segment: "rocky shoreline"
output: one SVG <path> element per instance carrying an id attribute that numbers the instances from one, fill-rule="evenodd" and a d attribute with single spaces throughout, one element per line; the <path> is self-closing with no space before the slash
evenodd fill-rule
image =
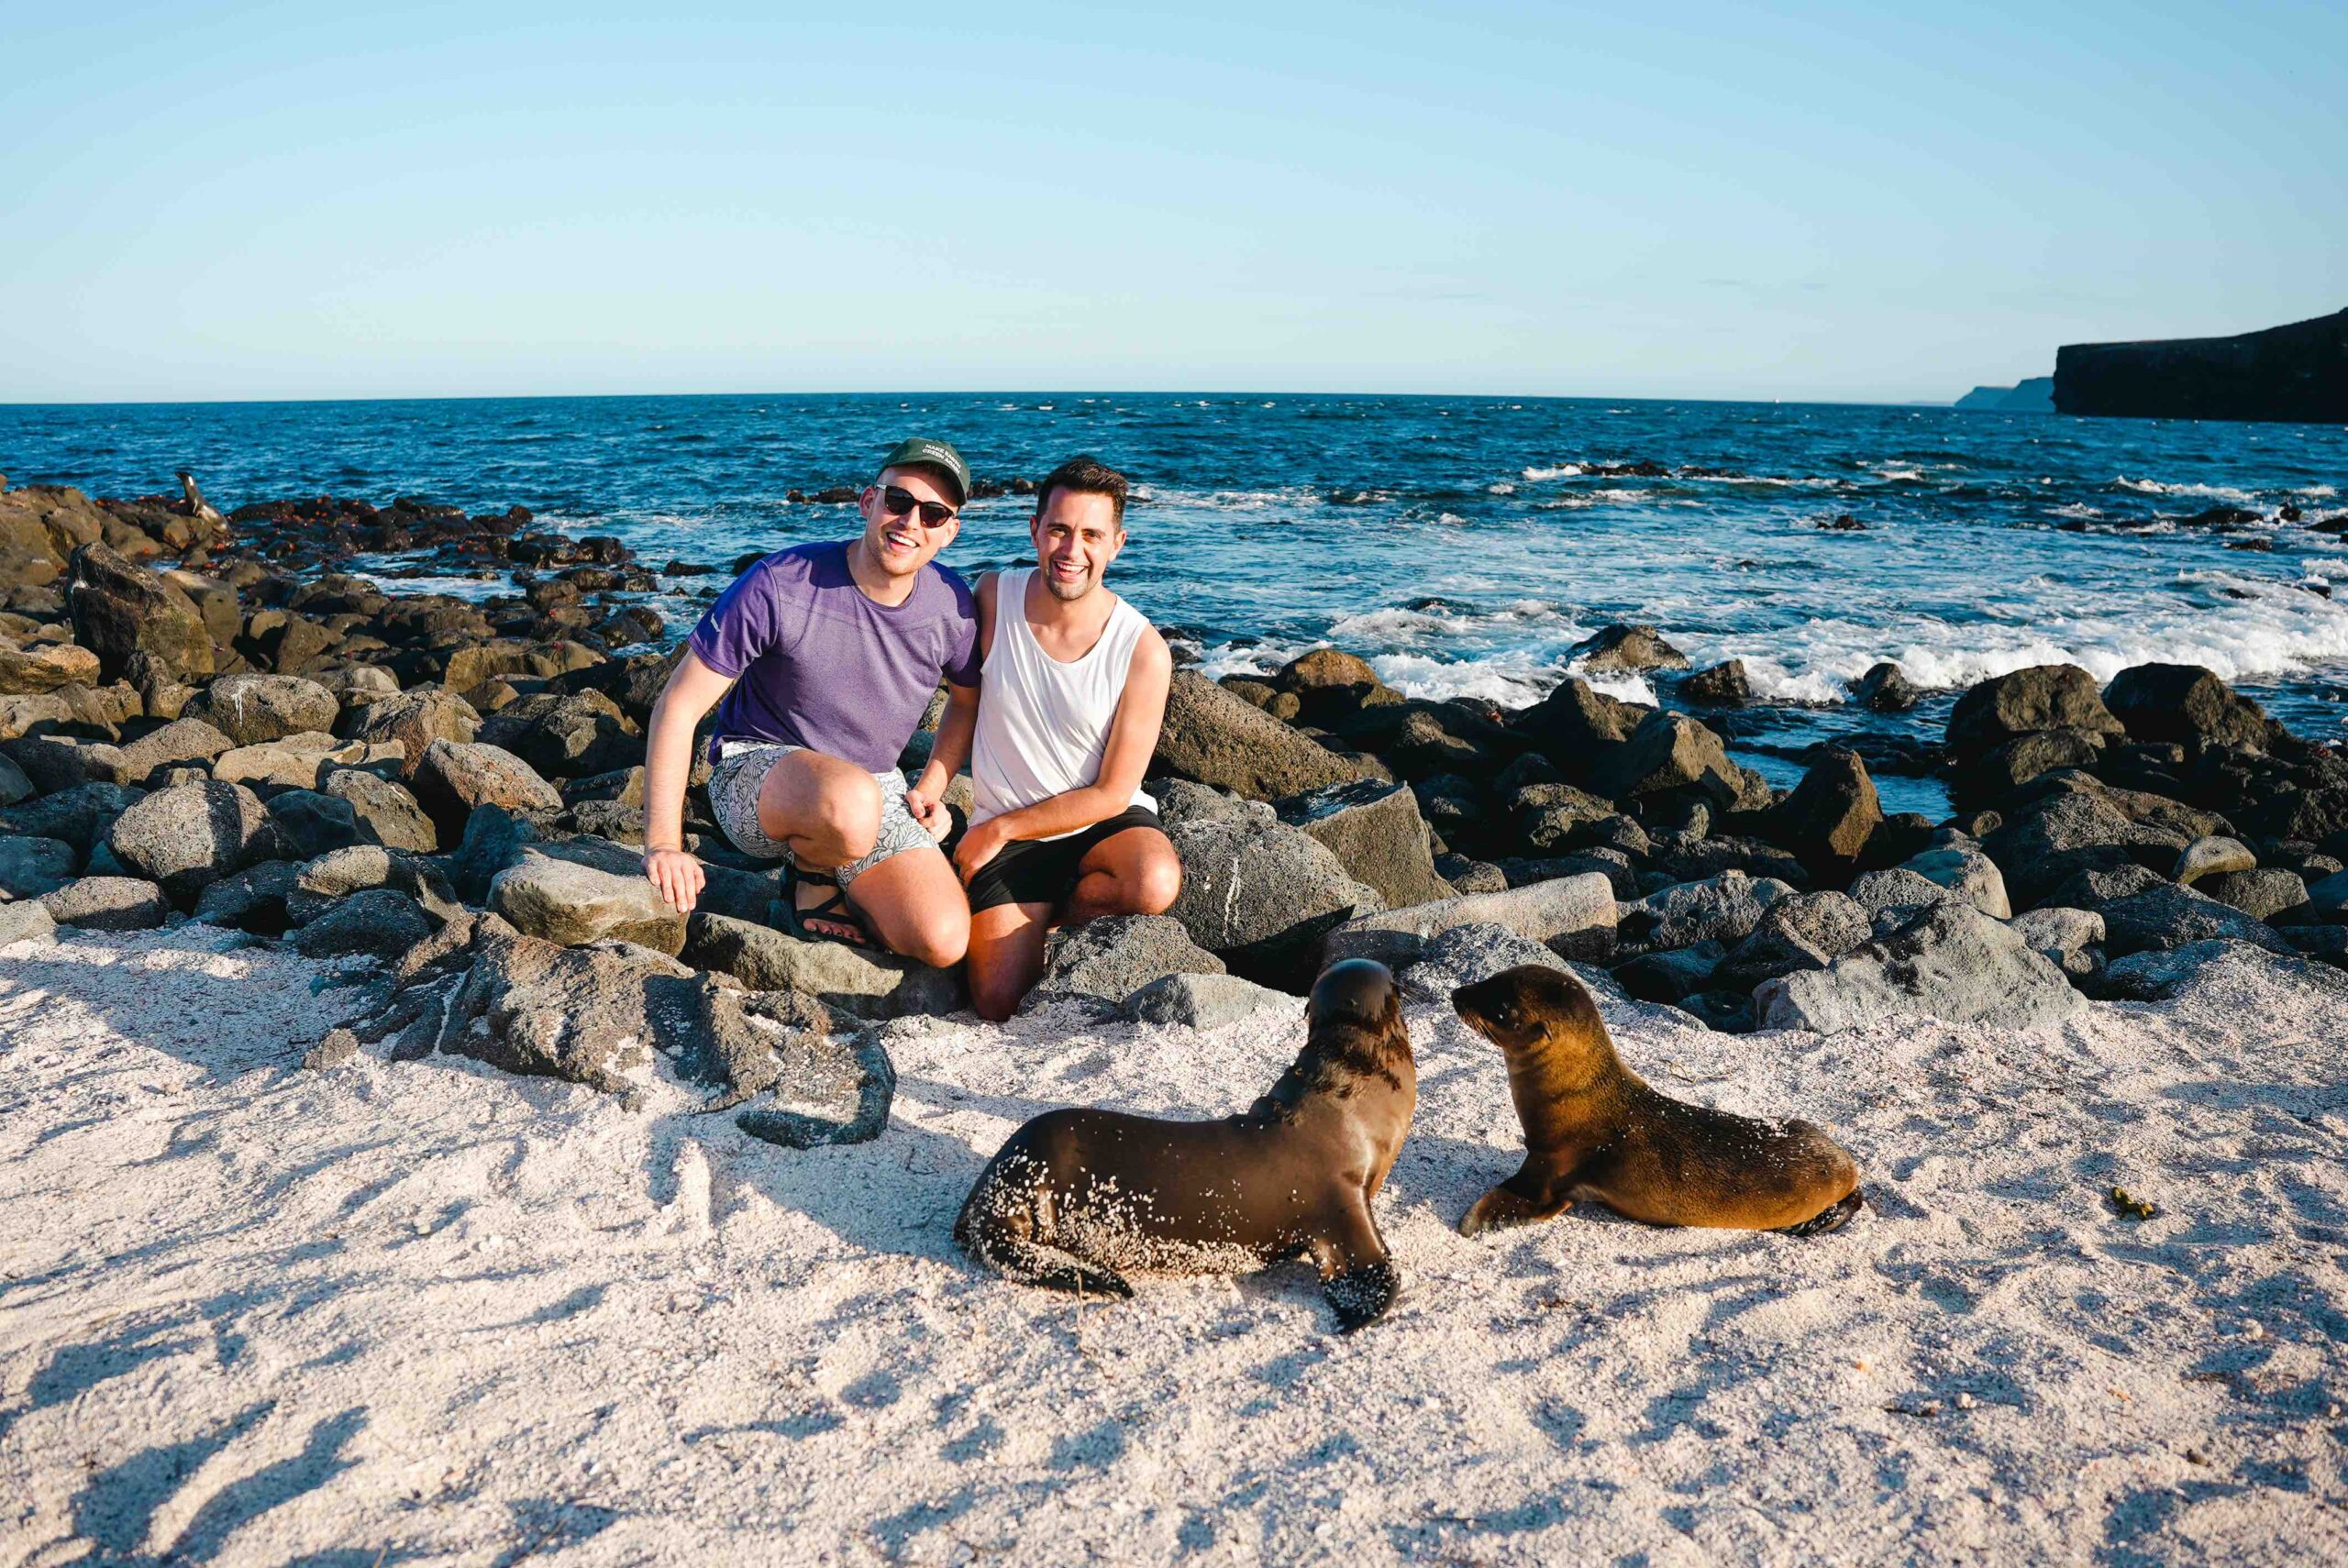
<path id="1" fill-rule="evenodd" d="M 628 1095 L 655 1050 L 754 1135 L 795 1146 L 871 1138 L 887 1121 L 894 1077 L 877 1022 L 960 1008 L 958 975 L 781 934 L 769 916 L 777 881 L 724 844 L 695 786 L 687 841 L 711 866 L 703 908 L 681 917 L 640 877 L 643 727 L 673 656 L 647 650 L 671 632 L 644 598 L 670 579 L 723 584 L 725 567 L 639 564 L 620 539 L 537 531 L 526 509 L 478 516 L 422 502 L 277 501 L 217 513 L 190 486 L 184 497 L 94 501 L 68 489 L 0 491 L 0 944 L 68 927 L 128 931 L 191 918 L 349 965 L 363 990 L 309 1060 L 325 1068 L 370 1045 L 396 1061 L 443 1051 Z M 1849 1029 L 1901 1014 L 2021 1028 L 2064 1019 L 2095 999 L 2159 998 L 2211 959 L 2253 957 L 2322 980 L 2348 958 L 2348 759 L 2291 734 L 2205 668 L 2146 664 L 2101 685 L 2074 666 L 2030 668 L 1974 686 L 1957 701 L 1933 768 L 1960 809 L 1947 821 L 1884 812 L 1860 755 L 1822 748 L 1789 791 L 1740 766 L 1697 712 L 1637 707 L 1568 677 L 1529 708 L 1404 698 L 1355 655 L 1323 647 L 1260 678 L 1178 672 L 1152 773 L 1188 884 L 1168 916 L 1105 922 L 1058 938 L 1036 1006 L 1077 1001 L 1157 1022 L 1214 1023 L 1297 992 L 1329 956 L 1379 956 L 1423 992 L 1517 961 L 1568 963 L 1600 992 L 1676 1006 L 1717 1031 Z M 482 601 L 395 592 L 348 569 L 353 556 L 387 554 L 510 577 L 512 591 Z M 1612 627 L 1578 651 L 1584 669 L 1686 668 L 1656 628 Z M 1740 668 L 1693 671 L 1671 694 L 1700 711 L 1742 700 Z M 1913 703 L 1905 677 L 1885 665 L 1855 694 L 1872 707 Z"/>

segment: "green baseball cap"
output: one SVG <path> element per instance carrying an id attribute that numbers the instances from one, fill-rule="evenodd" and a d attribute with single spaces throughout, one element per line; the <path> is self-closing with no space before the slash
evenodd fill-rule
<path id="1" fill-rule="evenodd" d="M 952 482 L 955 502 L 958 506 L 968 501 L 972 480 L 968 465 L 954 446 L 940 440 L 916 436 L 903 440 L 881 463 L 880 472 L 893 468 L 919 466 L 941 470 Z"/>

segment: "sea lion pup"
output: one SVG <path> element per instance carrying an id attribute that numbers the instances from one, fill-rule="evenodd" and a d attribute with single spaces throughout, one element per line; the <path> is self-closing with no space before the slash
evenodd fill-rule
<path id="1" fill-rule="evenodd" d="M 1175 1121 L 1081 1108 L 1055 1110 L 1030 1120 L 1009 1138 L 977 1180 L 956 1224 L 956 1241 L 973 1260 L 1024 1283 L 1124 1297 L 1133 1294 L 1123 1272 L 1237 1273 L 1310 1253 L 1342 1330 L 1350 1332 L 1381 1317 L 1396 1297 L 1400 1283 L 1371 1209 L 1406 1133 L 1415 1106 L 1416 1071 L 1395 980 L 1385 966 L 1361 959 L 1334 964 L 1315 981 L 1307 1008 L 1308 1042 L 1293 1064 L 1246 1112 L 1211 1121 Z"/>
<path id="2" fill-rule="evenodd" d="M 1756 1229 L 1809 1236 L 1840 1228 L 1862 1205 L 1854 1162 L 1819 1127 L 1802 1121 L 1771 1123 L 1674 1099 L 1656 1091 L 1621 1062 L 1593 1001 L 1578 980 L 1553 968 L 1523 965 L 1452 992 L 1461 1020 L 1502 1048 L 1528 1154 L 1517 1173 L 1482 1196 L 1459 1224 L 1462 1234 L 1548 1220 L 1581 1199 L 1600 1202 L 1628 1218 L 1656 1225 Z"/>

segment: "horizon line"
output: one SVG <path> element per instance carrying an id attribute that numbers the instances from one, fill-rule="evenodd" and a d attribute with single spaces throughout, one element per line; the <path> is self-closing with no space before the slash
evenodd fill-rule
<path id="1" fill-rule="evenodd" d="M 670 399 L 827 398 L 851 399 L 1018 397 L 1087 398 L 1160 397 L 1251 400 L 1289 398 L 1453 399 L 1484 402 L 1685 403 L 1951 409 L 1956 400 L 1760 396 L 1276 390 L 1271 391 L 1191 388 L 1069 388 L 1064 387 L 841 391 L 792 391 L 612 392 L 444 393 L 382 396 L 324 396 L 31 400 L 0 399 L 0 409 L 75 409 L 328 405 L 390 403 L 570 402 Z"/>

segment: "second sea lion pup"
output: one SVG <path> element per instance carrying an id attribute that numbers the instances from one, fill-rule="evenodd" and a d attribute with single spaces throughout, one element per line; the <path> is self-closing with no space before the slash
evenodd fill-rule
<path id="1" fill-rule="evenodd" d="M 1293 1064 L 1246 1112 L 1211 1121 L 1174 1121 L 1096 1110 L 1058 1110 L 1032 1119 L 1013 1134 L 979 1177 L 956 1224 L 956 1241 L 972 1259 L 1024 1283 L 1114 1296 L 1133 1294 L 1124 1272 L 1239 1273 L 1309 1253 L 1343 1330 L 1350 1332 L 1381 1317 L 1397 1297 L 1400 1281 L 1373 1217 L 1372 1204 L 1403 1141 L 1415 1106 L 1416 1071 L 1395 980 L 1382 964 L 1347 959 L 1322 973 L 1308 1000 L 1308 1042 Z"/>
<path id="2" fill-rule="evenodd" d="M 1808 1236 L 1838 1229 L 1862 1206 L 1854 1161 L 1819 1128 L 1806 1121 L 1767 1122 L 1671 1099 L 1653 1089 L 1621 1062 L 1591 998 L 1574 977 L 1545 966 L 1523 965 L 1453 992 L 1453 1004 L 1461 1019 L 1502 1049 L 1528 1154 L 1520 1171 L 1482 1196 L 1459 1224 L 1463 1235 L 1551 1219 L 1578 1201 L 1598 1201 L 1627 1218 L 1656 1225 L 1755 1229 Z"/>

